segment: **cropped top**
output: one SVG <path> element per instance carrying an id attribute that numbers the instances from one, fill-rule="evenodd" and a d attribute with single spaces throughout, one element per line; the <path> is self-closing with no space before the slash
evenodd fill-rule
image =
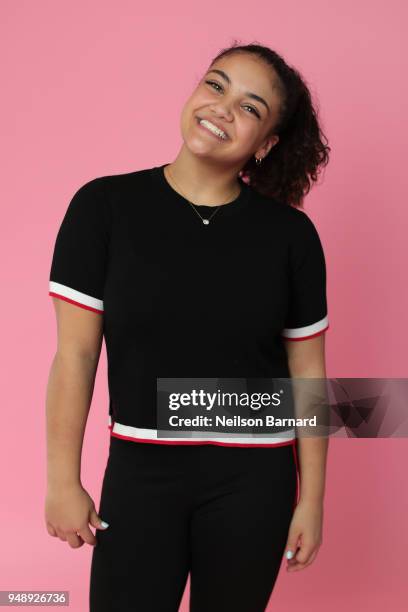
<path id="1" fill-rule="evenodd" d="M 303 211 L 258 193 L 240 178 L 241 191 L 234 201 L 221 205 L 207 225 L 202 220 L 214 212 L 214 206 L 193 205 L 171 187 L 165 175 L 163 166 L 95 178 L 79 187 L 67 207 L 56 237 L 49 278 L 49 295 L 94 312 L 103 317 L 103 331 L 107 355 L 109 396 L 108 423 L 110 434 L 130 441 L 183 444 L 215 444 L 238 446 L 274 446 L 293 442 L 296 432 L 286 432 L 284 437 L 257 434 L 171 437 L 158 438 L 156 406 L 158 378 L 231 377 L 290 377 L 284 340 L 301 341 L 323 333 L 328 329 L 325 256 L 315 225 Z"/>

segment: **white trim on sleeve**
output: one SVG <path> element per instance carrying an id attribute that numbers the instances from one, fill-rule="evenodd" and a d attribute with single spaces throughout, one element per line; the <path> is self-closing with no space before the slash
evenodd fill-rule
<path id="1" fill-rule="evenodd" d="M 69 287 L 54 281 L 49 281 L 49 295 L 62 298 L 72 303 L 89 309 L 94 311 L 101 312 L 104 310 L 103 301 L 97 298 L 93 297 Z"/>
<path id="2" fill-rule="evenodd" d="M 328 314 L 324 318 L 310 325 L 302 327 L 294 328 L 286 328 L 282 330 L 282 336 L 286 338 L 295 340 L 300 339 L 305 339 L 319 334 L 328 329 L 329 325 L 328 318 Z"/>

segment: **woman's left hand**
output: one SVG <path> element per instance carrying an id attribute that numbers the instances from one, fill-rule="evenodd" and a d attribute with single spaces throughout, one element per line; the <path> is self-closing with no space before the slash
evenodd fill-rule
<path id="1" fill-rule="evenodd" d="M 323 502 L 313 502 L 306 500 L 300 500 L 297 505 L 294 511 L 288 534 L 287 544 L 285 548 L 285 559 L 287 551 L 291 551 L 293 554 L 292 558 L 287 560 L 287 571 L 297 571 L 303 569 L 312 563 L 317 555 L 318 550 L 322 542 L 323 506 Z"/>

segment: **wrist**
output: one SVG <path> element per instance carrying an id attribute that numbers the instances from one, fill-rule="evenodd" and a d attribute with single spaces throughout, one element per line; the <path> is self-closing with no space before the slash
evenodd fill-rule
<path id="1" fill-rule="evenodd" d="M 47 485 L 47 491 L 52 493 L 57 492 L 62 492 L 60 491 L 66 492 L 70 490 L 74 490 L 82 487 L 82 482 L 78 479 L 51 479 L 53 480 L 48 480 Z"/>
<path id="2" fill-rule="evenodd" d="M 317 496 L 303 495 L 301 494 L 299 498 L 299 503 L 302 503 L 302 505 L 306 505 L 310 506 L 319 507 L 323 508 L 324 498 L 321 496 Z"/>

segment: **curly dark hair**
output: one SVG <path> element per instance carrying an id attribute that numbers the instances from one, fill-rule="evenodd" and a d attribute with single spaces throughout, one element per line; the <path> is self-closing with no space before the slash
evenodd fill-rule
<path id="1" fill-rule="evenodd" d="M 212 60 L 210 66 L 223 57 L 236 53 L 250 53 L 258 57 L 274 69 L 275 84 L 278 88 L 281 100 L 279 118 L 273 129 L 273 133 L 279 135 L 279 140 L 260 164 L 256 164 L 255 157 L 251 156 L 239 173 L 261 195 L 279 200 L 289 205 L 302 208 L 304 197 L 310 190 L 312 183 L 317 181 L 322 168 L 328 164 L 330 147 L 318 121 L 318 113 L 313 104 L 311 94 L 299 71 L 286 63 L 282 56 L 268 47 L 258 44 L 239 45 L 236 39 L 231 46 L 223 49 Z"/>

